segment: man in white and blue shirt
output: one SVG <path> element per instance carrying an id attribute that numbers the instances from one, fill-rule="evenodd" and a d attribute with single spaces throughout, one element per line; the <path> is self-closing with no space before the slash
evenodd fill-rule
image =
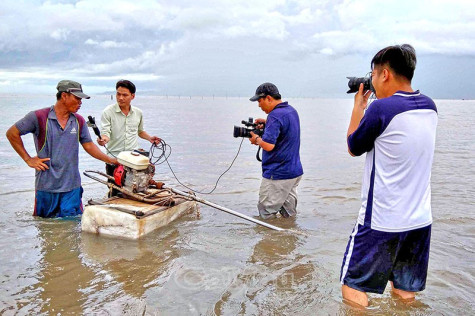
<path id="1" fill-rule="evenodd" d="M 386 47 L 377 53 L 372 61 L 372 83 L 377 99 L 366 107 L 371 91 L 363 91 L 363 83 L 355 97 L 355 102 L 347 136 L 348 150 L 351 155 L 358 156 L 367 153 L 361 194 L 362 202 L 356 225 L 350 237 L 342 265 L 341 272 L 342 294 L 345 299 L 367 307 L 369 301 L 366 292 L 383 293 L 388 281 L 392 283 L 392 292 L 404 299 L 413 299 L 416 293 L 425 289 L 429 254 L 432 217 L 431 210 L 431 191 L 430 182 L 438 117 L 436 106 L 430 98 L 411 88 L 411 81 L 415 70 L 416 60 L 415 50 L 412 46 L 406 44 Z"/>

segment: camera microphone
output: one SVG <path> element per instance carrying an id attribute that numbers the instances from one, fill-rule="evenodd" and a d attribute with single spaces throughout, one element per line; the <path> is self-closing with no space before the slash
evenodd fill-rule
<path id="1" fill-rule="evenodd" d="M 95 120 L 92 116 L 88 116 L 88 121 L 89 119 L 88 126 L 93 128 L 95 134 L 100 138 L 101 138 L 100 132 L 95 122 Z"/>

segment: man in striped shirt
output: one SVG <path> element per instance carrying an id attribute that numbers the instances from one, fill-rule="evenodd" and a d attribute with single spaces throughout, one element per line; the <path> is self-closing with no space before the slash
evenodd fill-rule
<path id="1" fill-rule="evenodd" d="M 416 64 L 416 55 L 413 46 L 405 44 L 386 47 L 378 52 L 372 60 L 372 83 L 377 99 L 368 106 L 368 101 L 371 91 L 363 91 L 363 83 L 357 92 L 347 135 L 348 151 L 353 157 L 367 153 L 362 188 L 362 202 L 357 222 L 350 237 L 341 268 L 342 295 L 344 299 L 368 307 L 368 297 L 366 292 L 382 293 L 390 280 L 393 293 L 405 299 L 413 300 L 416 292 L 424 290 L 427 274 L 432 219 L 431 208 L 431 193 L 430 182 L 438 117 L 436 106 L 430 98 L 412 89 L 411 82 Z"/>

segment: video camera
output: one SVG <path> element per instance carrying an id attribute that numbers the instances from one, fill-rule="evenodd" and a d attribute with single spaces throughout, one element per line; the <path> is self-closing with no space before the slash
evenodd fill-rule
<path id="1" fill-rule="evenodd" d="M 235 138 L 240 137 L 244 137 L 251 138 L 251 136 L 250 132 L 252 132 L 260 136 L 264 135 L 264 128 L 258 128 L 258 125 L 266 125 L 263 123 L 258 124 L 254 123 L 254 122 L 252 117 L 250 117 L 248 121 L 242 120 L 241 123 L 246 126 L 246 127 L 234 126 L 234 130 L 233 135 Z M 251 127 L 249 128 L 245 128 L 247 127 Z"/>
<path id="2" fill-rule="evenodd" d="M 363 91 L 370 90 L 374 93 L 374 88 L 372 85 L 371 77 L 370 76 L 366 76 L 364 77 L 347 77 L 349 80 L 348 84 L 349 90 L 347 91 L 348 95 L 350 93 L 354 93 L 358 92 L 360 84 L 362 83 L 364 84 Z"/>

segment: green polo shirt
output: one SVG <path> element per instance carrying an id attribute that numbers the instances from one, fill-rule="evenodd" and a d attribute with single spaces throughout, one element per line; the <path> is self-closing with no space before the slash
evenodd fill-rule
<path id="1" fill-rule="evenodd" d="M 118 104 L 116 103 L 106 107 L 103 112 L 101 118 L 101 135 L 109 136 L 110 140 L 106 145 L 108 150 L 116 157 L 121 151 L 130 151 L 138 148 L 138 143 L 137 139 L 140 132 L 144 131 L 142 111 L 136 107 L 132 106 L 127 116 L 122 112 Z"/>

